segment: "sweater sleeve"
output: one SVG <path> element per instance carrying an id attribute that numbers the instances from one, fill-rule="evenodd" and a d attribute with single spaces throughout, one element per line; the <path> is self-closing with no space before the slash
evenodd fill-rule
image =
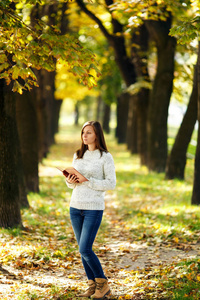
<path id="1" fill-rule="evenodd" d="M 87 179 L 90 180 L 84 183 L 85 184 L 92 189 L 101 191 L 105 191 L 114 189 L 116 185 L 116 179 L 115 168 L 113 158 L 111 154 L 110 153 L 106 153 L 104 161 L 103 172 L 104 170 L 104 179 L 100 180 L 100 179 L 93 178 L 91 177 Z"/>
<path id="2" fill-rule="evenodd" d="M 77 184 L 75 183 L 69 183 L 66 179 L 66 183 L 69 188 L 74 189 L 75 188 Z M 74 163 L 76 156 L 76 152 L 73 157 L 72 165 L 73 167 Z"/>

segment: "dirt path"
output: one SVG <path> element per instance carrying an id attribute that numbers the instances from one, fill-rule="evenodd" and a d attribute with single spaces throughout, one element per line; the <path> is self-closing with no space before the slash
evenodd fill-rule
<path id="1" fill-rule="evenodd" d="M 127 297 L 121 299 L 131 299 L 132 292 L 134 284 L 130 279 L 134 271 L 138 271 L 138 276 L 140 276 L 140 271 L 147 269 L 147 275 L 153 270 L 182 259 L 194 257 L 200 254 L 200 245 L 191 245 L 186 249 L 171 248 L 159 243 L 155 245 L 150 246 L 145 242 L 133 242 L 130 235 L 120 222 L 120 218 L 115 213 L 113 209 L 111 200 L 105 211 L 105 216 L 110 224 L 115 224 L 115 226 L 109 228 L 109 232 L 106 233 L 103 244 L 99 242 L 95 242 L 95 248 L 101 261 L 112 288 L 112 299 L 119 299 L 125 295 Z M 17 299 L 48 299 L 46 298 L 17 298 L 18 291 L 31 291 L 36 289 L 42 292 L 52 286 L 58 286 L 67 289 L 74 289 L 78 292 L 86 287 L 86 279 L 78 252 L 68 268 L 61 263 L 60 266 L 51 264 L 53 266 L 43 264 L 37 269 L 32 269 L 28 272 L 16 270 L 11 266 L 2 267 L 0 270 L 0 299 L 4 300 Z M 55 300 L 60 298 L 51 298 Z"/>
<path id="2" fill-rule="evenodd" d="M 120 216 L 116 215 L 114 210 L 112 201 L 110 201 L 105 213 L 105 217 L 109 219 L 110 224 L 119 223 L 119 226 L 110 228 L 105 247 L 101 247 L 104 252 L 103 259 L 104 263 L 103 264 L 111 283 L 112 283 L 114 295 L 121 296 L 127 295 L 124 299 L 137 299 L 135 298 L 130 298 L 127 296 L 132 294 L 134 283 L 129 278 L 136 278 L 132 275 L 137 273 L 139 277 L 140 273 L 144 273 L 141 276 L 148 278 L 149 274 L 151 274 L 152 270 L 161 269 L 166 266 L 184 259 L 190 259 L 195 258 L 200 255 L 200 243 L 180 245 L 171 245 L 160 242 L 149 246 L 147 242 L 139 241 L 134 241 L 129 231 L 125 227 L 121 221 Z"/>
<path id="3" fill-rule="evenodd" d="M 182 245 L 165 243 L 159 239 L 150 245 L 145 239 L 135 241 L 130 231 L 126 228 L 126 223 L 118 213 L 116 209 L 115 199 L 108 196 L 109 200 L 106 204 L 106 208 L 104 216 L 108 224 L 107 231 L 103 231 L 99 234 L 102 235 L 103 242 L 99 238 L 95 243 L 95 249 L 102 263 L 103 267 L 111 285 L 113 295 L 111 299 L 132 299 L 136 275 L 139 278 L 148 279 L 152 271 L 162 267 L 186 258 L 193 258 L 200 254 L 200 244 L 186 244 Z M 33 261 L 33 265 L 29 266 L 27 262 L 30 262 L 29 257 L 23 257 L 20 262 L 22 265 L 23 261 L 28 265 L 24 268 L 16 268 L 17 261 L 10 264 L 2 265 L 0 269 L 0 300 L 11 300 L 61 299 L 59 295 L 55 290 L 59 288 L 72 291 L 74 290 L 74 295 L 86 287 L 86 279 L 79 254 L 78 255 L 77 250 L 72 259 L 65 261 L 59 260 L 52 262 Z M 55 168 L 48 166 L 43 166 L 41 171 L 43 176 L 54 176 Z M 45 295 L 45 291 L 52 289 L 52 298 L 34 295 L 36 290 L 38 294 Z M 41 237 L 41 243 L 45 244 L 46 236 Z M 52 241 L 52 248 L 59 248 L 59 244 L 54 246 Z M 19 293 L 24 293 L 24 296 L 18 297 Z M 30 293 L 30 297 L 27 297 L 28 293 Z M 2 249 L 4 243 L 2 240 Z M 146 298 L 137 298 L 141 300 Z M 68 299 L 75 299 L 74 297 Z"/>

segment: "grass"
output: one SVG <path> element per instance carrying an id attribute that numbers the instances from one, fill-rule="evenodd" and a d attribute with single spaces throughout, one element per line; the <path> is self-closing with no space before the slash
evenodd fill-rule
<path id="1" fill-rule="evenodd" d="M 200 261 L 199 259 L 195 259 L 191 261 L 181 261 L 183 262 L 177 264 L 173 270 L 173 271 L 176 275 L 176 281 L 175 281 L 173 277 L 172 277 L 171 281 L 170 279 L 165 283 L 165 287 L 170 291 L 169 294 L 171 294 L 172 299 L 180 300 L 183 299 L 200 299 L 199 279 L 200 267 Z M 174 284 L 178 280 L 178 286 L 174 292 Z"/>
<path id="2" fill-rule="evenodd" d="M 40 194 L 29 193 L 28 197 L 31 208 L 22 210 L 23 223 L 29 230 L 25 232 L 18 229 L 6 230 L 0 230 L 1 244 L 0 261 L 5 268 L 11 270 L 9 276 L 2 271 L 0 275 L 0 283 L 8 285 L 10 276 L 15 272 L 16 280 L 11 279 L 12 285 L 7 294 L 0 294 L 1 299 L 19 299 L 23 300 L 32 299 L 76 299 L 76 294 L 83 286 L 75 280 L 81 279 L 79 271 L 82 267 L 69 217 L 69 203 L 71 192 L 66 186 L 64 179 L 56 169 L 56 166 L 66 166 L 71 165 L 73 152 L 80 146 L 80 128 L 68 125 L 63 118 L 59 134 L 56 137 L 56 144 L 52 146 L 51 151 L 40 166 Z M 200 207 L 191 205 L 191 199 L 194 165 L 194 159 L 188 159 L 185 173 L 186 181 L 172 180 L 165 180 L 164 175 L 148 171 L 146 167 L 141 167 L 138 156 L 129 154 L 125 145 L 117 145 L 112 133 L 106 136 L 108 147 L 114 158 L 117 177 L 117 186 L 115 190 L 107 192 L 105 217 L 97 238 L 96 247 L 98 254 L 106 259 L 109 250 L 105 246 L 111 240 L 117 242 L 121 240 L 137 245 L 147 245 L 147 247 L 164 247 L 184 251 L 200 244 Z M 117 270 L 118 260 L 117 256 L 107 262 L 109 272 L 118 279 L 112 281 L 117 290 L 113 299 L 134 299 L 151 299 L 200 299 L 199 293 L 200 275 L 200 258 L 196 257 L 162 265 L 154 266 L 139 270 L 128 270 L 125 265 L 123 270 Z M 125 246 L 119 249 L 122 257 L 130 252 Z"/>

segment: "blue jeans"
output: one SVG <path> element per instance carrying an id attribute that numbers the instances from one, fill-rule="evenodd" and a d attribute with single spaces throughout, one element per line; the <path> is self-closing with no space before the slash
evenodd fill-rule
<path id="1" fill-rule="evenodd" d="M 75 235 L 77 241 L 79 246 L 79 251 L 81 255 L 83 265 L 88 279 L 93 280 L 96 278 L 106 278 L 103 271 L 101 264 L 98 258 L 92 249 L 93 243 L 101 223 L 103 214 L 103 210 L 81 210 L 71 207 L 70 208 L 70 216 L 72 225 Z"/>

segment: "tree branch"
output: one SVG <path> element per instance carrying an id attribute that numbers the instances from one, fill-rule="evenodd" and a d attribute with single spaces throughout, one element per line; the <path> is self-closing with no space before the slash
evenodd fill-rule
<path id="1" fill-rule="evenodd" d="M 95 14 L 89 10 L 87 8 L 83 2 L 83 0 L 76 0 L 77 3 L 81 9 L 83 11 L 93 20 L 98 24 L 100 29 L 110 44 L 113 48 L 115 52 L 115 59 L 118 66 L 125 82 L 127 86 L 131 85 L 131 84 L 135 83 L 136 79 L 135 69 L 130 59 L 127 54 L 126 50 L 125 41 L 123 33 L 123 26 L 116 20 L 112 18 L 113 30 L 113 34 L 110 34 L 104 26 L 99 18 L 97 18 Z M 107 6 L 113 4 L 113 0 L 105 0 Z M 120 35 L 116 35 L 117 32 L 121 33 Z"/>
<path id="2" fill-rule="evenodd" d="M 100 19 L 99 18 L 95 16 L 93 12 L 89 10 L 83 2 L 82 0 L 76 0 L 76 1 L 78 5 L 81 9 L 83 11 L 93 20 L 98 24 L 100 29 L 106 38 L 110 41 L 113 39 L 113 35 L 109 33 L 102 23 Z"/>
<path id="3" fill-rule="evenodd" d="M 113 32 L 114 34 L 118 32 L 123 32 L 123 25 L 117 20 L 112 17 Z M 114 3 L 113 0 L 105 0 L 105 2 L 107 6 L 108 7 Z"/>

